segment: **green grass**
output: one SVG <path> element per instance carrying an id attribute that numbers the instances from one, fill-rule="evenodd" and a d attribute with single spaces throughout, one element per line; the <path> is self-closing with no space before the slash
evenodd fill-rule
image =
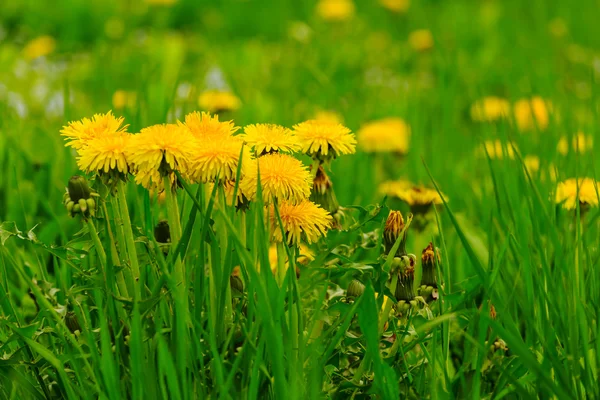
<path id="1" fill-rule="evenodd" d="M 314 15 L 315 1 L 180 1 L 173 7 L 133 5 L 128 2 L 67 0 L 54 3 L 22 0 L 0 3 L 0 398 L 378 398 L 599 398 L 599 324 L 599 209 L 566 211 L 553 203 L 556 186 L 548 171 L 556 169 L 558 182 L 576 176 L 596 177 L 597 151 L 560 155 L 556 148 L 559 138 L 581 130 L 598 140 L 598 59 L 600 44 L 596 21 L 598 2 L 540 1 L 414 1 L 407 14 L 393 15 L 375 2 L 357 1 L 357 13 L 349 22 L 329 23 Z M 281 287 L 269 269 L 269 249 L 261 202 L 252 203 L 245 216 L 221 205 L 222 193 L 193 185 L 178 191 L 182 231 L 179 251 L 185 286 L 179 284 L 175 246 L 165 255 L 152 234 L 155 223 L 168 217 L 167 208 L 130 181 L 125 202 L 105 197 L 109 216 L 127 204 L 133 229 L 122 229 L 121 219 L 101 218 L 94 221 L 108 259 L 104 273 L 88 228 L 79 218 L 69 219 L 61 200 L 67 182 L 78 171 L 74 154 L 64 146 L 59 131 L 67 122 L 111 109 L 115 90 L 136 92 L 136 104 L 119 111 L 134 133 L 147 125 L 171 121 L 197 109 L 197 94 L 206 87 L 205 78 L 216 66 L 244 105 L 228 115 L 238 126 L 265 121 L 291 126 L 322 110 L 336 110 L 355 133 L 364 122 L 390 116 L 405 118 L 412 130 L 410 151 L 403 159 L 359 153 L 333 161 L 331 176 L 339 202 L 357 223 L 345 231 L 332 231 L 312 248 L 316 260 L 301 266 L 298 280 L 290 267 Z M 378 318 L 386 289 L 388 274 L 381 261 L 381 230 L 390 206 L 408 213 L 409 207 L 376 192 L 381 180 L 402 178 L 439 188 L 449 200 L 430 214 L 427 229 L 409 228 L 407 251 L 418 255 L 431 240 L 441 250 L 441 300 L 401 318 L 391 317 L 382 340 Z M 479 98 L 494 95 L 514 101 L 537 94 L 551 101 L 556 110 L 547 130 L 521 134 L 512 123 L 483 124 L 471 121 L 468 108 Z M 57 40 L 56 50 L 44 60 L 24 61 L 20 52 L 27 41 L 47 33 Z M 116 296 L 117 278 L 122 272 L 130 288 L 131 238 L 140 268 L 140 298 Z M 488 159 L 476 150 L 488 139 L 514 142 L 519 151 L 515 159 Z M 429 53 L 414 52 L 406 42 L 410 31 L 423 28 L 431 30 L 436 44 Z M 344 292 L 352 278 L 366 283 L 365 293 L 354 302 L 346 301 Z M 242 294 L 231 290 L 229 276 L 239 264 L 245 288 Z M 291 24 L 302 23 L 311 33 L 307 42 L 298 41 L 289 34 Z M 540 158 L 540 172 L 527 174 L 520 159 L 529 154 Z M 548 25 L 559 17 L 569 30 L 562 38 L 551 35 Z M 121 20 L 125 31 L 119 36 L 105 24 Z M 489 351 L 496 338 L 505 341 L 508 351 Z M 194 88 L 187 97 L 176 94 L 182 82 Z M 68 327 L 74 318 L 80 326 L 75 336 Z M 113 254 L 109 226 L 118 249 Z M 25 106 L 28 114 L 20 116 L 17 108 Z M 498 315 L 490 318 L 490 303 Z"/>

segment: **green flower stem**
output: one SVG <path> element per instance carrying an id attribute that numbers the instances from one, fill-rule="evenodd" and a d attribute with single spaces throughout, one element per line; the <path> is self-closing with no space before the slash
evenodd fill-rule
<path id="1" fill-rule="evenodd" d="M 87 224 L 89 233 L 92 240 L 96 248 L 96 249 L 104 277 L 105 283 L 106 283 L 107 256 L 94 224 L 90 218 L 86 218 L 85 223 Z"/>
<path id="2" fill-rule="evenodd" d="M 126 192 L 125 194 L 126 187 L 123 181 L 119 181 L 117 189 L 118 202 L 121 220 L 123 224 L 124 230 L 125 242 L 131 266 L 134 284 L 134 300 L 139 299 L 141 295 L 141 291 L 139 286 L 140 271 L 131 222 L 127 203 Z"/>
<path id="3" fill-rule="evenodd" d="M 319 159 L 315 158 L 314 158 L 312 163 L 310 172 L 311 176 L 311 185 L 315 178 L 319 167 L 322 163 Z"/>
<path id="4" fill-rule="evenodd" d="M 382 335 L 384 330 L 385 324 L 388 320 L 391 309 L 393 305 L 393 301 L 386 301 L 384 309 L 381 311 L 379 321 L 379 327 L 378 331 L 380 336 Z M 398 278 L 398 274 L 394 273 L 391 280 L 390 284 L 387 286 L 392 294 L 395 294 L 395 290 L 397 285 Z M 384 294 L 380 294 L 380 296 L 385 296 Z"/>
<path id="5" fill-rule="evenodd" d="M 285 279 L 285 265 L 287 257 L 283 242 L 278 242 L 276 246 L 277 246 L 277 278 L 279 285 L 282 285 Z"/>
<path id="6" fill-rule="evenodd" d="M 177 249 L 178 244 L 181 239 L 182 231 L 180 220 L 179 208 L 177 203 L 177 199 L 171 187 L 171 182 L 168 175 L 163 178 L 165 197 L 171 237 L 171 249 Z M 178 285 L 182 285 L 181 289 L 185 290 L 185 278 L 184 265 L 180 257 L 178 255 L 174 262 L 174 274 L 175 280 Z"/>
<path id="7" fill-rule="evenodd" d="M 111 225 L 108 219 L 108 209 L 105 203 L 103 201 L 103 210 L 106 217 L 106 221 L 107 231 L 109 236 L 110 242 L 110 247 L 112 263 L 117 267 L 121 267 L 121 264 L 118 252 L 116 248 L 115 242 L 114 235 L 112 231 Z M 129 295 L 123 272 L 121 269 L 116 275 L 116 280 L 120 295 L 128 299 Z"/>
<path id="8" fill-rule="evenodd" d="M 122 265 L 121 254 L 118 254 L 119 252 L 126 253 L 127 249 L 122 219 L 119 210 L 118 198 L 111 196 L 111 210 L 113 214 L 113 219 L 115 223 L 116 230 L 117 242 L 115 242 L 119 244 L 119 249 L 117 249 L 117 253 L 119 262 L 119 265 Z M 135 288 L 134 280 L 130 268 L 126 268 L 122 271 L 127 285 L 128 293 L 132 293 L 135 291 L 134 286 Z"/>

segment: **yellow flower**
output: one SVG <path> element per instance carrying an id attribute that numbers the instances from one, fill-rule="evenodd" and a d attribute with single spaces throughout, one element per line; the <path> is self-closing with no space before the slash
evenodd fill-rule
<path id="1" fill-rule="evenodd" d="M 276 199 L 280 201 L 287 201 L 291 203 L 297 203 L 302 201 L 310 196 L 311 181 L 310 174 L 307 168 L 297 159 L 289 155 L 276 153 L 263 156 L 256 160 L 260 169 L 260 180 L 264 202 L 270 202 Z M 241 187 L 250 200 L 256 198 L 258 183 L 258 176 L 259 172 L 256 164 L 247 169 L 244 177 L 241 182 Z"/>
<path id="2" fill-rule="evenodd" d="M 22 51 L 24 58 L 28 60 L 32 60 L 37 58 L 51 54 L 55 50 L 56 46 L 56 41 L 53 37 L 45 35 L 36 38 L 28 42 L 25 46 Z"/>
<path id="3" fill-rule="evenodd" d="M 491 122 L 503 119 L 508 119 L 510 115 L 510 103 L 506 100 L 498 97 L 490 96 L 491 97 L 486 97 L 474 103 L 471 108 L 471 119 L 478 122 Z"/>
<path id="4" fill-rule="evenodd" d="M 191 149 L 194 145 L 194 139 L 187 131 L 180 126 L 172 124 L 158 124 L 142 129 L 139 134 L 133 136 L 129 142 L 126 154 L 128 161 L 136 168 L 136 182 L 141 183 L 146 187 L 149 180 L 158 184 L 161 177 L 175 169 L 186 174 L 190 158 L 192 157 Z"/>
<path id="5" fill-rule="evenodd" d="M 379 0 L 380 4 L 387 9 L 391 11 L 399 13 L 406 12 L 410 6 L 410 0 Z"/>
<path id="6" fill-rule="evenodd" d="M 415 185 L 408 181 L 398 180 L 400 181 L 389 181 L 382 183 L 379 187 L 380 194 L 381 193 L 388 196 L 397 198 L 412 206 L 424 206 L 434 204 L 442 204 L 442 199 L 437 191 L 420 185 Z"/>
<path id="7" fill-rule="evenodd" d="M 268 124 L 254 124 L 244 127 L 244 135 L 240 135 L 255 151 L 258 156 L 278 151 L 287 152 L 293 152 L 299 150 L 300 146 L 296 138 L 290 130 L 280 125 Z"/>
<path id="8" fill-rule="evenodd" d="M 353 16 L 355 11 L 355 7 L 354 3 L 350 0 L 320 0 L 317 6 L 317 13 L 322 19 L 330 21 L 343 21 L 348 19 Z"/>
<path id="9" fill-rule="evenodd" d="M 536 129 L 545 130 L 549 123 L 552 106 L 549 102 L 537 96 L 530 99 L 522 99 L 516 102 L 514 106 L 514 113 L 516 122 L 519 130 L 524 131 L 532 130 Z"/>
<path id="10" fill-rule="evenodd" d="M 355 153 L 356 143 L 356 139 L 349 129 L 338 123 L 315 120 L 309 120 L 293 126 L 297 137 L 302 147 L 302 151 L 311 156 L 324 159 L 335 158 L 340 155 Z"/>
<path id="11" fill-rule="evenodd" d="M 206 112 L 193 112 L 185 116 L 185 121 L 182 125 L 186 127 L 195 138 L 202 140 L 206 140 L 211 137 L 220 136 L 228 137 L 234 134 L 239 128 L 234 125 L 233 121 L 219 121 L 219 116 L 217 115 L 211 116 L 211 114 Z"/>
<path id="12" fill-rule="evenodd" d="M 239 109 L 241 105 L 240 99 L 235 95 L 228 91 L 212 90 L 208 90 L 201 93 L 198 100 L 199 107 L 210 112 L 215 113 L 227 111 L 234 111 Z"/>
<path id="13" fill-rule="evenodd" d="M 327 230 L 331 225 L 333 220 L 329 213 L 317 205 L 307 200 L 305 200 L 297 204 L 293 204 L 285 201 L 279 204 L 279 212 L 286 237 L 285 242 L 289 245 L 294 245 L 298 246 L 303 240 L 310 244 L 317 241 L 320 237 L 325 235 Z M 272 205 L 269 212 L 270 218 L 270 230 L 272 234 L 272 239 L 276 242 L 281 242 L 284 240 L 282 236 L 281 228 Z"/>
<path id="14" fill-rule="evenodd" d="M 227 205 L 230 206 L 242 207 L 248 203 L 248 199 L 245 195 L 242 190 L 241 185 L 238 185 L 235 204 L 233 204 L 233 198 L 236 182 L 236 180 L 228 180 L 220 183 L 223 187 L 224 192 Z M 211 194 L 214 187 L 214 183 L 210 183 L 208 188 Z M 219 193 L 217 190 L 216 201 L 219 201 Z"/>
<path id="15" fill-rule="evenodd" d="M 127 129 L 127 125 L 123 126 L 124 118 L 120 117 L 115 117 L 110 110 L 107 114 L 95 114 L 91 119 L 85 118 L 79 121 L 75 121 L 71 122 L 60 131 L 62 136 L 68 141 L 66 146 L 71 146 L 76 149 L 80 149 L 86 146 L 89 141 L 95 138 L 121 134 Z"/>
<path id="16" fill-rule="evenodd" d="M 408 151 L 410 135 L 410 127 L 401 118 L 386 118 L 380 120 L 371 122 L 364 125 L 358 132 L 358 139 L 359 145 L 364 151 L 376 153 L 381 152 L 392 152 L 405 155 Z"/>
<path id="17" fill-rule="evenodd" d="M 332 111 L 318 111 L 313 118 L 314 120 L 323 121 L 339 124 L 343 124 L 343 118 L 339 113 Z"/>
<path id="18" fill-rule="evenodd" d="M 505 155 L 510 159 L 514 159 L 515 153 L 513 147 L 517 148 L 513 142 L 504 143 L 500 140 L 488 140 L 490 141 L 485 141 L 479 151 L 479 154 L 485 157 L 487 153 L 491 159 L 503 159 Z"/>
<path id="19" fill-rule="evenodd" d="M 204 182 L 215 181 L 216 179 L 231 180 L 236 179 L 237 172 L 241 151 L 242 153 L 243 139 L 233 136 L 227 137 L 216 136 L 209 139 L 196 141 L 192 149 L 192 154 L 189 158 L 190 163 L 188 172 L 191 177 L 198 182 Z M 250 162 L 249 152 L 245 147 L 242 157 L 242 168 L 245 169 Z"/>
<path id="20" fill-rule="evenodd" d="M 414 50 L 422 52 L 430 49 L 433 47 L 434 43 L 433 37 L 430 31 L 425 29 L 422 29 L 411 32 L 408 39 L 409 44 Z"/>
<path id="21" fill-rule="evenodd" d="M 137 98 L 136 92 L 130 91 L 121 90 L 117 90 L 113 95 L 112 100 L 113 107 L 117 110 L 121 110 L 127 107 L 131 108 L 135 106 Z"/>
<path id="22" fill-rule="evenodd" d="M 79 156 L 77 161 L 79 168 L 87 173 L 117 171 L 126 175 L 129 169 L 126 154 L 128 145 L 132 135 L 127 133 L 121 134 L 98 137 L 89 141 L 87 146 L 79 150 Z"/>
<path id="23" fill-rule="evenodd" d="M 526 169 L 530 172 L 528 173 L 534 174 L 538 172 L 540 167 L 540 161 L 538 157 L 533 155 L 529 155 L 525 156 L 523 161 Z"/>
<path id="24" fill-rule="evenodd" d="M 572 147 L 569 147 L 569 138 L 564 136 L 560 140 L 558 144 L 557 149 L 561 155 L 567 155 L 570 150 L 577 152 L 585 152 L 593 148 L 593 138 L 579 131 L 571 140 Z"/>
<path id="25" fill-rule="evenodd" d="M 145 0 L 146 3 L 152 5 L 167 6 L 171 6 L 177 3 L 178 0 Z"/>
<path id="26" fill-rule="evenodd" d="M 579 178 L 578 180 L 571 178 L 558 184 L 555 200 L 557 204 L 562 204 L 563 208 L 571 210 L 576 209 L 577 199 L 581 205 L 598 206 L 598 194 L 597 192 L 600 188 L 598 188 L 597 182 L 590 178 Z"/>
<path id="27" fill-rule="evenodd" d="M 299 246 L 300 254 L 297 259 L 297 263 L 305 265 L 314 260 L 314 253 L 308 246 L 301 242 Z M 273 274 L 277 276 L 278 266 L 277 244 L 272 244 L 269 249 L 269 258 L 270 268 Z M 285 260 L 284 269 L 286 272 L 289 267 L 289 261 L 286 255 Z M 257 266 L 257 270 L 260 271 L 260 262 Z"/>

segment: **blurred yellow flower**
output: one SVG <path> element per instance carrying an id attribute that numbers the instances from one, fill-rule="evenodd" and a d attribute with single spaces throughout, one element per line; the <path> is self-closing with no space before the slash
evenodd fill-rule
<path id="1" fill-rule="evenodd" d="M 355 6 L 352 0 L 320 0 L 317 5 L 317 13 L 322 19 L 330 21 L 342 21 L 346 20 L 350 18 L 354 15 L 355 11 Z"/>
<path id="2" fill-rule="evenodd" d="M 372 153 L 387 152 L 393 152 L 399 154 L 406 154 L 408 151 L 411 131 L 407 123 L 403 120 L 399 118 L 386 118 L 365 124 L 358 132 L 358 144 L 364 151 Z"/>
<path id="3" fill-rule="evenodd" d="M 516 102 L 514 106 L 514 116 L 519 130 L 523 131 L 534 130 L 534 129 L 545 130 L 549 124 L 552 107 L 551 103 L 538 96 L 536 96 L 529 99 L 522 99 Z"/>
<path id="4" fill-rule="evenodd" d="M 432 33 L 428 30 L 424 29 L 419 29 L 421 30 L 416 30 L 410 33 L 408 40 L 409 45 L 415 50 L 421 52 L 429 50 L 434 47 L 434 41 Z"/>
<path id="5" fill-rule="evenodd" d="M 548 27 L 550 33 L 554 36 L 558 38 L 564 37 L 568 32 L 568 29 L 566 24 L 564 20 L 560 18 L 555 18 L 549 22 Z"/>
<path id="6" fill-rule="evenodd" d="M 327 111 L 321 110 L 323 111 L 318 111 L 315 115 L 313 119 L 315 120 L 329 122 L 339 124 L 343 124 L 343 118 L 339 113 L 332 111 Z"/>
<path id="7" fill-rule="evenodd" d="M 86 147 L 79 150 L 79 156 L 77 159 L 77 164 L 82 171 L 88 173 L 117 171 L 126 175 L 129 170 L 126 154 L 128 145 L 132 135 L 127 133 L 121 133 L 114 135 L 98 137 L 89 141 Z"/>
<path id="8" fill-rule="evenodd" d="M 310 196 L 311 182 L 310 174 L 306 166 L 300 161 L 290 155 L 274 153 L 263 156 L 257 159 L 246 171 L 245 175 L 240 184 L 244 192 L 250 200 L 257 198 L 256 197 L 258 186 L 258 178 L 260 172 L 260 181 L 264 202 L 270 202 L 276 200 L 297 203 L 302 201 Z"/>
<path id="9" fill-rule="evenodd" d="M 314 260 L 314 253 L 308 246 L 301 242 L 299 246 L 300 254 L 297 259 L 297 263 L 305 265 Z M 278 266 L 277 244 L 272 244 L 269 249 L 269 258 L 270 268 L 273 274 L 277 276 Z M 285 265 L 284 269 L 286 272 L 289 267 L 289 261 L 286 255 L 285 260 Z M 260 271 L 260 262 L 257 266 L 257 270 Z"/>
<path id="10" fill-rule="evenodd" d="M 303 240 L 310 244 L 316 242 L 320 237 L 325 235 L 333 220 L 329 213 L 317 205 L 307 200 L 305 200 L 297 204 L 293 204 L 285 201 L 279 204 L 279 213 L 281 218 L 283 230 L 286 236 L 285 241 L 288 245 L 294 245 L 299 246 Z M 284 241 L 281 228 L 272 205 L 269 213 L 270 219 L 270 231 L 275 242 L 280 242 Z"/>
<path id="11" fill-rule="evenodd" d="M 75 121 L 71 122 L 60 131 L 62 136 L 64 136 L 67 142 L 66 146 L 70 146 L 76 149 L 80 149 L 86 146 L 90 140 L 101 137 L 120 134 L 126 131 L 128 125 L 123 126 L 124 118 L 120 117 L 115 117 L 110 110 L 107 114 L 96 114 L 90 119 L 85 117 L 79 121 Z"/>
<path id="12" fill-rule="evenodd" d="M 409 9 L 410 5 L 410 0 L 379 0 L 379 3 L 384 7 L 389 10 L 394 12 L 401 13 L 405 12 Z"/>
<path id="13" fill-rule="evenodd" d="M 229 91 L 212 90 L 208 90 L 201 93 L 198 100 L 198 104 L 200 108 L 212 113 L 216 113 L 228 111 L 237 111 L 241 106 L 241 102 L 238 97 Z"/>
<path id="14" fill-rule="evenodd" d="M 530 174 L 534 174 L 538 172 L 540 168 L 540 161 L 538 157 L 533 155 L 529 155 L 525 156 L 523 161 L 526 169 L 528 170 Z"/>
<path id="15" fill-rule="evenodd" d="M 167 6 L 171 6 L 177 3 L 179 1 L 177 0 L 144 0 L 147 4 L 152 5 Z"/>
<path id="16" fill-rule="evenodd" d="M 579 132 L 571 138 L 565 136 L 561 137 L 557 146 L 558 152 L 563 155 L 567 155 L 570 151 L 577 152 L 585 152 L 591 150 L 593 147 L 593 140 L 592 136 L 586 135 L 582 132 Z M 571 139 L 571 146 L 569 146 L 569 139 Z"/>
<path id="17" fill-rule="evenodd" d="M 490 96 L 491 97 L 486 97 L 478 101 L 473 104 L 470 111 L 472 120 L 479 122 L 492 122 L 503 119 L 509 119 L 511 108 L 510 103 L 506 100 L 498 97 Z"/>
<path id="18" fill-rule="evenodd" d="M 297 139 L 291 130 L 282 126 L 273 124 L 252 124 L 244 127 L 244 134 L 240 135 L 248 145 L 253 148 L 257 156 L 260 156 L 268 153 L 277 152 L 292 152 L 300 150 L 300 146 Z"/>
<path id="19" fill-rule="evenodd" d="M 188 174 L 197 182 L 204 182 L 215 181 L 216 179 L 231 180 L 236 179 L 237 171 L 240 158 L 240 154 L 242 154 L 242 167 L 243 171 L 250 163 L 250 154 L 246 147 L 242 153 L 243 140 L 235 136 L 228 137 L 224 136 L 216 136 L 208 139 L 195 141 L 194 145 L 191 148 L 191 154 L 189 157 L 189 167 Z"/>
<path id="20" fill-rule="evenodd" d="M 194 137 L 201 140 L 207 140 L 212 137 L 219 136 L 223 136 L 228 137 L 234 134 L 239 128 L 234 125 L 233 121 L 219 121 L 219 116 L 217 115 L 211 116 L 211 114 L 206 112 L 193 112 L 185 116 L 185 122 L 181 125 L 185 126 Z"/>
<path id="21" fill-rule="evenodd" d="M 313 157 L 325 159 L 335 158 L 339 155 L 355 153 L 356 143 L 356 139 L 349 129 L 338 123 L 326 121 L 313 120 L 309 120 L 293 126 L 294 131 L 302 147 L 303 152 Z"/>
<path id="22" fill-rule="evenodd" d="M 480 155 L 486 156 L 486 151 L 491 159 L 503 159 L 505 155 L 510 159 L 514 159 L 515 153 L 513 147 L 517 148 L 515 144 L 511 142 L 505 143 L 500 140 L 488 140 L 490 141 L 485 141 L 479 151 Z"/>
<path id="23" fill-rule="evenodd" d="M 420 185 L 415 185 L 408 181 L 401 180 L 397 181 L 388 181 L 383 183 L 378 187 L 381 194 L 397 198 L 412 206 L 421 206 L 435 204 L 442 204 L 442 199 L 437 191 Z"/>
<path id="24" fill-rule="evenodd" d="M 24 59 L 31 60 L 51 54 L 55 50 L 56 46 L 56 41 L 53 37 L 46 35 L 35 38 L 28 42 L 25 46 L 22 51 Z"/>
<path id="25" fill-rule="evenodd" d="M 598 205 L 598 192 L 599 190 L 597 182 L 590 178 L 582 178 L 576 179 L 572 178 L 558 183 L 555 201 L 558 204 L 562 204 L 563 208 L 571 210 L 576 209 L 577 199 L 581 205 L 588 205 L 594 207 Z"/>
<path id="26" fill-rule="evenodd" d="M 123 20 L 117 17 L 108 19 L 105 23 L 104 29 L 106 36 L 112 39 L 118 39 L 122 37 L 125 31 L 125 24 Z"/>
<path id="27" fill-rule="evenodd" d="M 113 95 L 112 100 L 113 107 L 117 110 L 121 110 L 127 107 L 132 108 L 136 105 L 137 97 L 136 92 L 130 91 L 121 90 L 117 90 Z"/>

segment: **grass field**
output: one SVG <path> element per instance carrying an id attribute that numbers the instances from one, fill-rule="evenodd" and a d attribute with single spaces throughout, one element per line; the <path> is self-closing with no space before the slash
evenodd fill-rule
<path id="1" fill-rule="evenodd" d="M 18 0 L 0 2 L 0 398 L 171 399 L 221 398 L 242 399 L 399 399 L 582 399 L 599 397 L 600 335 L 600 218 L 596 178 L 600 65 L 597 1 L 397 0 L 230 0 L 208 1 L 182 0 Z"/>

